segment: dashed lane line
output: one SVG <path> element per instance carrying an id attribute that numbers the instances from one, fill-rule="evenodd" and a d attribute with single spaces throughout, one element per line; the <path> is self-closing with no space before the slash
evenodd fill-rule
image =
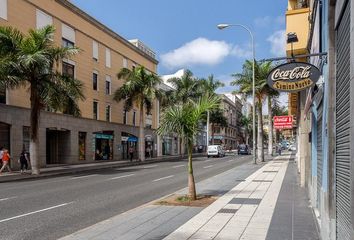
<path id="1" fill-rule="evenodd" d="M 170 176 L 163 177 L 158 179 L 153 180 L 152 182 L 156 182 L 159 181 L 170 178 L 174 177 L 174 175 L 170 175 Z"/>
<path id="2" fill-rule="evenodd" d="M 134 174 L 129 174 L 127 175 L 119 176 L 111 178 L 109 179 L 112 180 L 119 179 L 128 177 L 136 175 Z"/>
<path id="3" fill-rule="evenodd" d="M 91 177 L 99 175 L 97 174 L 89 174 L 91 175 L 80 176 L 74 177 L 69 178 L 71 179 L 78 179 Z"/>
<path id="4" fill-rule="evenodd" d="M 16 196 L 12 196 L 14 197 L 9 197 L 0 199 L 0 202 L 13 199 L 18 197 Z"/>
<path id="5" fill-rule="evenodd" d="M 207 166 L 202 167 L 205 169 L 213 167 L 215 165 L 209 165 Z"/>
<path id="6" fill-rule="evenodd" d="M 24 214 L 19 215 L 12 217 L 0 220 L 0 223 L 6 222 L 11 220 L 20 218 L 31 215 L 42 212 L 51 210 L 57 208 L 65 206 L 74 203 L 72 202 L 67 202 L 69 203 L 65 203 L 58 205 L 54 206 L 39 210 L 31 212 Z"/>
<path id="7" fill-rule="evenodd" d="M 177 168 L 186 166 L 183 164 L 182 165 L 178 165 L 171 167 L 173 168 Z"/>

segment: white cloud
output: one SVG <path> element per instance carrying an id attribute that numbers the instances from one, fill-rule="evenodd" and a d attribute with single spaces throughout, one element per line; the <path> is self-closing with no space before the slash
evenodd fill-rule
<path id="1" fill-rule="evenodd" d="M 264 17 L 259 17 L 254 20 L 254 24 L 258 27 L 263 27 L 267 26 L 271 24 L 272 20 L 270 16 L 262 16 Z"/>
<path id="2" fill-rule="evenodd" d="M 228 56 L 232 48 L 231 45 L 223 41 L 212 41 L 205 38 L 198 38 L 187 43 L 180 47 L 165 54 L 161 55 L 162 64 L 170 68 L 181 67 L 188 67 L 188 65 L 195 65 L 199 64 L 206 65 L 215 65 L 219 63 L 227 56 Z"/>
<path id="3" fill-rule="evenodd" d="M 271 52 L 274 56 L 283 56 L 285 55 L 286 47 L 286 37 L 285 30 L 281 30 L 274 32 L 272 35 L 267 38 L 267 41 L 269 41 L 271 45 L 270 53 Z"/>
<path id="4" fill-rule="evenodd" d="M 232 50 L 230 54 L 237 57 L 242 58 L 251 58 L 252 56 L 252 51 L 250 46 L 245 47 L 241 47 L 237 45 L 235 45 Z"/>

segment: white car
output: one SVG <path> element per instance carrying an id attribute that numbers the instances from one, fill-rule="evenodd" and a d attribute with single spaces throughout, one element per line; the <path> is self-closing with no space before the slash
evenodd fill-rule
<path id="1" fill-rule="evenodd" d="M 211 145 L 209 146 L 208 147 L 207 152 L 207 156 L 208 158 L 212 156 L 223 157 L 225 156 L 225 152 L 222 146 L 218 145 Z"/>

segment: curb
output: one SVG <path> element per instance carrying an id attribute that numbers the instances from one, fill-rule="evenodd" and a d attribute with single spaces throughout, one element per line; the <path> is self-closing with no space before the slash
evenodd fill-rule
<path id="1" fill-rule="evenodd" d="M 18 175 L 0 176 L 0 183 L 19 181 L 30 180 L 41 179 L 53 177 L 58 176 L 63 176 L 72 174 L 77 173 L 86 172 L 94 170 L 98 170 L 114 168 L 120 168 L 124 167 L 133 166 L 144 165 L 152 163 L 163 162 L 171 160 L 185 160 L 188 158 L 184 157 L 179 159 L 178 157 L 175 158 L 173 157 L 169 158 L 164 158 L 158 159 L 146 160 L 143 162 L 123 162 L 125 163 L 120 162 L 104 165 L 100 165 L 98 164 L 94 166 L 83 167 L 74 169 L 70 169 L 56 170 L 52 172 L 48 173 L 43 173 L 39 175 Z M 193 156 L 195 158 L 199 158 L 205 156 L 205 154 L 202 154 Z"/>

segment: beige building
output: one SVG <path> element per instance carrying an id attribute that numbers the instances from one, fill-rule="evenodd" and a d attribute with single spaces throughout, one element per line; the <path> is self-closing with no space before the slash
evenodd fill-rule
<path id="1" fill-rule="evenodd" d="M 80 47 L 81 52 L 73 58 L 64 60 L 58 70 L 72 75 L 83 82 L 86 100 L 79 102 L 82 117 L 78 118 L 58 113 L 42 112 L 39 133 L 41 146 L 40 153 L 40 163 L 42 167 L 52 164 L 75 163 L 80 163 L 98 160 L 118 160 L 127 158 L 128 145 L 137 146 L 139 110 L 135 108 L 128 112 L 123 112 L 123 102 L 117 104 L 113 99 L 113 94 L 124 82 L 117 79 L 116 74 L 122 67 L 133 68 L 139 65 L 144 66 L 148 71 L 156 73 L 158 62 L 155 58 L 155 53 L 140 41 L 135 39 L 130 42 L 87 14 L 67 0 L 0 0 L 0 26 L 12 26 L 25 33 L 30 29 L 40 28 L 47 25 L 54 25 L 56 29 L 54 41 L 59 45 Z M 22 89 L 2 91 L 0 99 L 1 103 L 0 129 L 1 133 L 0 144 L 9 148 L 14 156 L 19 155 L 23 145 L 28 148 L 29 136 L 29 95 L 27 89 Z M 157 125 L 157 115 L 155 107 L 150 115 L 145 116 L 145 122 L 147 130 L 145 138 L 147 147 L 151 150 L 153 157 L 157 151 L 156 137 L 150 129 L 155 129 Z"/>
<path id="2" fill-rule="evenodd" d="M 218 144 L 224 145 L 228 150 L 231 146 L 232 149 L 236 149 L 237 145 L 244 142 L 244 140 L 241 128 L 240 119 L 242 115 L 242 104 L 240 99 L 233 95 L 229 96 L 223 94 L 219 96 L 222 98 L 222 102 L 220 106 L 227 120 L 228 126 L 223 128 L 224 127 L 214 126 L 214 137 L 212 136 L 211 125 L 210 123 L 209 135 L 211 140 L 209 144 L 215 144 L 220 145 Z"/>

